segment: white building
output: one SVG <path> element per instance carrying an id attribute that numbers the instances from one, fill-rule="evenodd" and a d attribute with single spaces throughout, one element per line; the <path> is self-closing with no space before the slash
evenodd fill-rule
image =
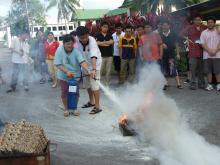
<path id="1" fill-rule="evenodd" d="M 73 31 L 77 28 L 77 22 L 72 22 L 66 21 L 66 24 L 64 20 L 60 20 L 59 23 L 56 17 L 47 16 L 46 20 L 47 24 L 45 27 L 38 25 L 31 26 L 31 36 L 34 37 L 35 37 L 38 30 L 45 31 L 47 30 L 54 33 L 55 38 L 59 41 L 60 41 L 60 37 L 65 34 L 67 34 Z"/>

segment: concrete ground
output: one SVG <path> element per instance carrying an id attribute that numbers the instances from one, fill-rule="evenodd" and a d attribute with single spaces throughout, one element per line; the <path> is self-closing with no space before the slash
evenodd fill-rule
<path id="1" fill-rule="evenodd" d="M 160 163 L 150 153 L 151 145 L 139 142 L 138 138 L 130 137 L 123 137 L 118 128 L 117 120 L 122 112 L 115 111 L 111 101 L 105 96 L 103 92 L 101 94 L 102 98 L 101 103 L 104 112 L 94 116 L 88 114 L 90 109 L 78 109 L 81 113 L 81 117 L 74 117 L 64 118 L 62 110 L 59 109 L 60 99 L 60 93 L 59 89 L 54 89 L 50 88 L 48 83 L 41 85 L 38 83 L 39 79 L 39 75 L 31 75 L 30 92 L 25 92 L 20 84 L 16 93 L 6 94 L 7 85 L 0 86 L 0 120 L 3 122 L 16 121 L 23 119 L 36 123 L 42 126 L 51 142 L 59 144 L 57 150 L 51 153 L 52 165 L 68 165 L 72 164 L 81 165 L 95 165 L 99 164 L 104 165 L 156 165 Z M 220 131 L 219 127 L 220 123 L 220 92 L 215 91 L 207 92 L 203 90 L 190 91 L 186 84 L 181 91 L 174 86 L 172 82 L 171 86 L 166 93 L 169 97 L 174 98 L 180 108 L 182 114 L 186 117 L 188 122 L 193 129 L 204 137 L 209 142 L 220 146 Z M 3 76 L 6 80 L 8 85 L 11 73 L 10 54 L 7 49 L 0 49 L 0 63 L 3 69 Z M 81 90 L 79 106 L 88 101 L 87 95 L 85 90 Z M 116 91 L 117 87 L 111 87 Z"/>

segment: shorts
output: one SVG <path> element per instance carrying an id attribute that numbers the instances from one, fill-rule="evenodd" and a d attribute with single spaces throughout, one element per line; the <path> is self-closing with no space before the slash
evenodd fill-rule
<path id="1" fill-rule="evenodd" d="M 97 70 L 96 73 L 96 78 L 97 80 L 94 79 L 88 76 L 89 77 L 83 77 L 83 88 L 89 89 L 90 87 L 92 91 L 96 91 L 99 90 L 100 86 L 99 88 L 100 77 L 101 78 L 100 74 L 100 70 Z"/>
<path id="2" fill-rule="evenodd" d="M 205 74 L 214 73 L 216 75 L 220 74 L 220 58 L 217 58 L 213 59 L 215 58 L 211 58 L 209 59 L 205 59 L 204 62 L 204 70 Z"/>
<path id="3" fill-rule="evenodd" d="M 54 60 L 46 60 L 46 62 L 48 66 L 48 71 L 50 75 L 55 76 L 56 76 L 57 72 L 57 68 L 54 64 Z"/>

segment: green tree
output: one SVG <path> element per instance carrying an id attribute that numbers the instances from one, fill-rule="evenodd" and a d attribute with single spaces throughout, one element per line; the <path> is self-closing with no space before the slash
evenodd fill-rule
<path id="1" fill-rule="evenodd" d="M 25 30 L 23 29 L 29 30 L 31 26 L 36 25 L 40 25 L 44 26 L 46 25 L 45 14 L 45 10 L 43 6 L 40 2 L 39 0 L 12 0 L 12 2 L 11 9 L 10 9 L 8 17 L 6 19 L 11 29 L 12 34 L 17 34 L 21 32 L 19 31 Z"/>
<path id="2" fill-rule="evenodd" d="M 67 28 L 66 21 L 68 21 L 68 18 L 71 13 L 75 15 L 76 13 L 76 7 L 79 7 L 80 5 L 79 0 L 49 0 L 49 5 L 47 6 L 47 10 L 49 10 L 54 7 L 57 7 L 58 11 L 58 21 L 62 19 L 64 19 L 66 28 L 66 32 L 67 32 Z"/>
<path id="3" fill-rule="evenodd" d="M 199 3 L 203 1 L 204 0 L 135 0 L 135 3 L 133 5 L 134 8 L 139 9 L 143 3 L 147 4 L 148 8 L 148 11 L 151 11 L 152 13 L 156 13 L 157 10 L 160 4 L 164 6 L 164 10 L 169 12 L 171 11 L 171 7 L 174 6 L 178 9 L 189 6 L 190 5 Z"/>

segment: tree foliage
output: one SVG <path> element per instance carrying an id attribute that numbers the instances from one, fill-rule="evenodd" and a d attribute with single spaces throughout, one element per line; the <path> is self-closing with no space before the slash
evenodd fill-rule
<path id="1" fill-rule="evenodd" d="M 8 23 L 11 28 L 11 32 L 16 35 L 20 33 L 21 31 L 26 30 L 30 31 L 29 30 L 28 26 L 30 27 L 34 25 L 40 25 L 44 26 L 46 25 L 45 14 L 45 10 L 43 6 L 40 2 L 39 0 L 26 0 L 27 4 L 27 8 L 26 5 L 25 0 L 13 0 L 12 2 L 11 9 L 10 9 L 8 17 L 6 18 Z"/>
<path id="2" fill-rule="evenodd" d="M 76 14 L 76 7 L 79 7 L 80 5 L 79 0 L 49 0 L 49 5 L 47 6 L 47 10 L 49 10 L 54 7 L 57 7 L 58 11 L 58 20 L 61 20 L 62 18 L 66 20 L 67 20 L 68 16 L 72 13 L 72 14 Z"/>
<path id="3" fill-rule="evenodd" d="M 133 6 L 133 7 L 138 9 L 139 7 L 140 9 L 141 5 L 145 3 L 148 7 L 148 11 L 153 13 L 157 13 L 156 12 L 160 4 L 162 4 L 164 8 L 165 11 L 171 11 L 171 6 L 175 6 L 178 9 L 189 6 L 189 5 L 196 4 L 202 2 L 202 0 L 135 0 L 135 2 Z"/>

